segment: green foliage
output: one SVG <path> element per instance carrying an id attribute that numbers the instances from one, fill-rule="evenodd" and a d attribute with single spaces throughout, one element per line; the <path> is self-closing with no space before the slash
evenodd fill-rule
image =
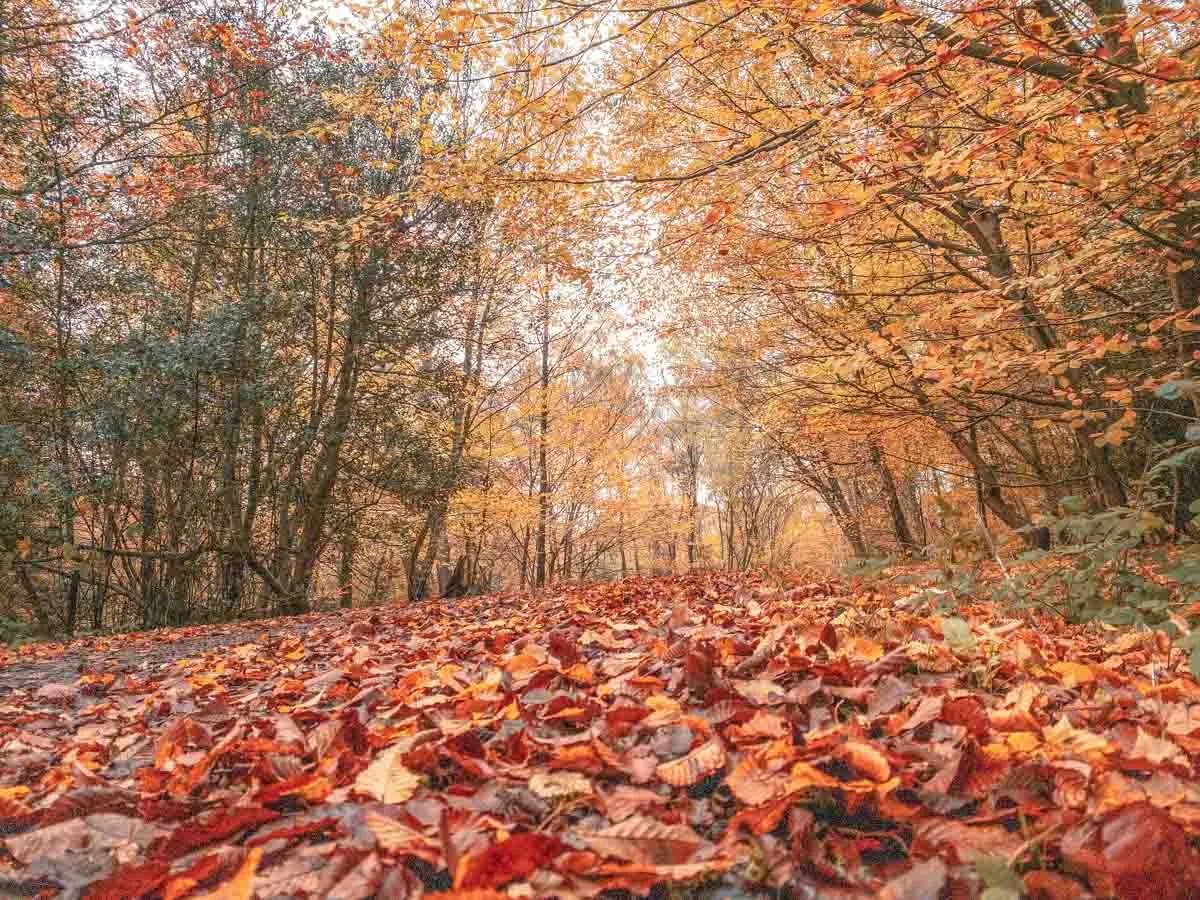
<path id="1" fill-rule="evenodd" d="M 976 874 L 986 887 L 981 896 L 985 900 L 1018 900 L 1024 893 L 1022 880 L 1003 857 L 995 856 L 980 856 L 973 861 Z"/>
<path id="2" fill-rule="evenodd" d="M 1042 523 L 1049 528 L 1055 545 L 1052 553 L 1035 549 L 1020 556 L 1023 561 L 1038 562 L 1052 556 L 1068 565 L 1052 565 L 1035 576 L 1025 576 L 1026 605 L 1055 609 L 1071 622 L 1100 621 L 1115 625 L 1161 625 L 1167 620 L 1171 595 L 1171 569 L 1163 552 L 1149 557 L 1139 550 L 1164 535 L 1167 523 L 1153 511 L 1125 506 L 1090 513 L 1079 498 L 1068 497 L 1063 500 L 1064 514 Z M 1177 564 L 1200 565 L 1200 558 L 1193 559 L 1188 547 Z"/>
<path id="3" fill-rule="evenodd" d="M 1169 533 L 1166 521 L 1151 510 L 1124 506 L 1096 512 L 1088 510 L 1081 498 L 1069 497 L 1063 500 L 1063 514 L 1039 523 L 1051 531 L 1052 550 L 1032 549 L 1016 558 L 1029 566 L 1002 566 L 1000 577 L 981 578 L 980 569 L 985 557 L 981 548 L 961 562 L 944 561 L 938 570 L 900 575 L 894 581 L 918 587 L 903 601 L 907 607 L 944 616 L 942 627 L 948 643 L 966 649 L 973 638 L 963 619 L 952 616 L 964 597 L 986 598 L 1016 610 L 1050 610 L 1072 623 L 1103 622 L 1111 625 L 1160 628 L 1179 633 L 1171 618 L 1174 607 L 1190 600 L 1200 587 L 1200 543 L 1186 542 L 1155 547 Z M 892 560 L 859 560 L 844 568 L 848 574 L 878 575 Z M 1178 645 L 1191 654 L 1192 669 L 1200 678 L 1200 630 L 1181 639 Z M 1192 513 L 1200 516 L 1200 500 L 1189 506 Z"/>
<path id="4" fill-rule="evenodd" d="M 18 646 L 35 641 L 43 637 L 35 625 L 29 622 L 6 618 L 0 618 L 0 644 L 5 644 L 11 646 Z"/>

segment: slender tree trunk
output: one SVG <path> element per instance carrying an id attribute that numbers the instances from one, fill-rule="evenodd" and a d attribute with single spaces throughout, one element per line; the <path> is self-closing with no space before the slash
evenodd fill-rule
<path id="1" fill-rule="evenodd" d="M 628 577 L 628 572 L 624 532 L 624 514 L 623 509 L 619 512 L 618 519 L 618 540 L 620 567 L 620 576 L 623 580 Z"/>
<path id="2" fill-rule="evenodd" d="M 871 442 L 870 447 L 870 454 L 879 476 L 888 505 L 893 527 L 894 534 L 901 551 L 907 555 L 914 552 L 916 545 L 902 506 L 893 475 L 877 443 Z"/>
<path id="3" fill-rule="evenodd" d="M 77 624 L 79 588 L 81 576 L 77 567 L 71 573 L 68 579 L 66 594 L 66 631 L 69 638 L 74 636 Z"/>
<path id="4" fill-rule="evenodd" d="M 292 575 L 284 610 L 289 613 L 307 612 L 312 579 L 323 538 L 329 503 L 340 472 L 341 454 L 352 419 L 358 379 L 358 346 L 366 325 L 369 299 L 379 267 L 378 257 L 373 253 L 358 276 L 354 297 L 347 325 L 330 423 L 314 467 L 313 477 L 309 486 Z"/>
<path id="5" fill-rule="evenodd" d="M 547 293 L 543 299 L 541 345 L 541 389 L 539 423 L 538 462 L 539 483 L 537 532 L 536 539 L 536 568 L 535 583 L 537 587 L 545 587 L 547 576 L 547 533 L 549 513 L 549 477 L 547 461 L 547 447 L 549 428 L 549 390 L 550 382 L 549 359 L 549 297 Z"/>
<path id="6" fill-rule="evenodd" d="M 354 604 L 353 595 L 354 565 L 357 538 L 355 531 L 353 519 L 348 519 L 343 529 L 341 542 L 338 575 L 338 581 L 339 603 L 342 608 L 352 608 Z"/>

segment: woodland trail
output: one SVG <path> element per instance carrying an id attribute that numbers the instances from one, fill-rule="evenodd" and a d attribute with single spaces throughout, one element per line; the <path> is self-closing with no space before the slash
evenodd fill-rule
<path id="1" fill-rule="evenodd" d="M 0 703 L 6 694 L 16 691 L 35 691 L 49 684 L 73 683 L 83 675 L 137 675 L 144 678 L 163 674 L 182 659 L 217 651 L 231 645 L 300 631 L 312 616 L 295 618 L 259 620 L 255 622 L 169 628 L 86 638 L 68 642 L 38 643 L 15 649 L 0 647 Z"/>
<path id="2" fill-rule="evenodd" d="M 961 599 L 956 617 L 917 608 L 894 582 L 705 573 L 562 588 L 541 597 L 511 594 L 115 638 L 30 648 L 0 673 L 0 895 L 104 898 L 415 898 L 438 895 L 489 900 L 630 896 L 871 898 L 1077 898 L 1105 896 L 1183 900 L 1200 892 L 1200 685 L 1151 632 L 1072 626 L 1050 618 L 1011 618 L 997 605 Z"/>

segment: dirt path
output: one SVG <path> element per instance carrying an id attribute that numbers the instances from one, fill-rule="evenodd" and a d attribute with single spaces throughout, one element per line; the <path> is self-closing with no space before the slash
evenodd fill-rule
<path id="1" fill-rule="evenodd" d="M 83 675 L 126 674 L 146 675 L 173 667 L 177 661 L 201 655 L 219 648 L 291 633 L 301 633 L 306 625 L 334 614 L 325 613 L 296 618 L 263 620 L 258 622 L 167 629 L 83 639 L 67 643 L 34 644 L 12 649 L 0 648 L 0 700 L 14 692 L 35 692 L 48 684 L 73 684 Z"/>

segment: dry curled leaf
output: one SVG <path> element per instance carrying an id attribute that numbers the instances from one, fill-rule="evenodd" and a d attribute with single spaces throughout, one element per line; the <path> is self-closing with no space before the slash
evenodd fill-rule
<path id="1" fill-rule="evenodd" d="M 255 875 L 263 855 L 263 849 L 259 847 L 254 847 L 247 852 L 245 859 L 232 878 L 211 891 L 195 896 L 192 900 L 251 900 L 254 893 L 254 887 Z"/>
<path id="2" fill-rule="evenodd" d="M 761 805 L 793 790 L 791 777 L 786 769 L 764 765 L 758 754 L 749 753 L 733 768 L 727 779 L 728 786 L 736 798 L 743 803 L 753 806 Z"/>
<path id="3" fill-rule="evenodd" d="M 710 775 L 725 765 L 726 753 L 721 743 L 714 738 L 706 742 L 685 756 L 659 765 L 655 769 L 657 777 L 664 783 L 675 786 L 689 786 Z"/>
<path id="4" fill-rule="evenodd" d="M 881 752 L 875 747 L 867 743 L 856 741 L 850 741 L 838 748 L 838 757 L 848 764 L 852 769 L 876 782 L 886 782 L 891 776 L 891 765 Z"/>
<path id="5" fill-rule="evenodd" d="M 1072 868 L 1085 874 L 1094 891 L 1103 895 L 1110 893 L 1132 900 L 1184 900 L 1200 893 L 1200 869 L 1196 852 L 1190 845 L 1187 834 L 1165 811 L 1143 801 L 1118 809 L 1098 820 L 1085 820 L 1062 837 L 1062 852 Z"/>
<path id="6" fill-rule="evenodd" d="M 554 800 L 566 797 L 586 795 L 593 793 L 593 787 L 591 781 L 586 777 L 576 772 L 562 771 L 563 772 L 537 773 L 530 777 L 528 785 L 530 790 L 537 796 L 545 800 Z"/>

